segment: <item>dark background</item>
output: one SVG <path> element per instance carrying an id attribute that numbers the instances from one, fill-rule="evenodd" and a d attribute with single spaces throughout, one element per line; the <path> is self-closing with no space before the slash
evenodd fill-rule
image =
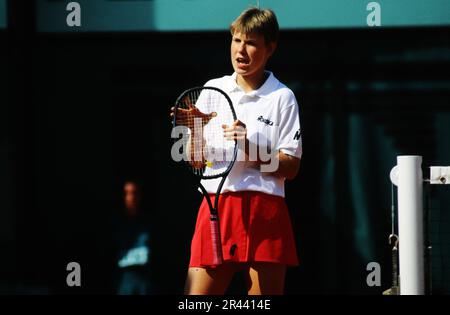
<path id="1" fill-rule="evenodd" d="M 0 162 L 1 213 L 0 292 L 9 293 L 115 293 L 115 259 L 111 220 L 120 209 L 121 183 L 127 177 L 139 177 L 145 184 L 146 209 L 152 220 L 154 268 L 160 293 L 178 294 L 182 292 L 189 258 L 189 248 L 200 198 L 193 179 L 182 167 L 171 160 L 169 108 L 183 89 L 204 84 L 208 79 L 231 73 L 228 32 L 158 33 L 77 33 L 45 34 L 35 32 L 33 7 L 10 1 L 8 11 L 9 28 L 0 32 Z M 280 80 L 293 89 L 300 104 L 304 153 L 299 177 L 287 184 L 287 200 L 294 226 L 301 265 L 288 271 L 286 293 L 352 293 L 379 294 L 390 286 L 390 253 L 387 241 L 390 230 L 390 188 L 389 173 L 399 154 L 423 155 L 424 176 L 429 165 L 448 165 L 450 161 L 450 79 L 450 28 L 441 27 L 283 31 L 277 52 L 268 66 Z M 448 206 L 443 201 L 436 208 L 440 230 L 435 232 L 439 245 L 450 243 Z M 82 270 L 82 288 L 66 287 L 66 265 L 72 261 L 80 262 Z M 382 266 L 382 287 L 368 287 L 366 265 L 373 260 Z M 448 292 L 447 251 L 438 258 L 444 261 L 432 276 L 441 280 L 437 292 Z M 240 280 L 236 279 L 229 292 L 241 293 Z M 448 200 L 448 190 L 435 193 L 437 200 Z"/>

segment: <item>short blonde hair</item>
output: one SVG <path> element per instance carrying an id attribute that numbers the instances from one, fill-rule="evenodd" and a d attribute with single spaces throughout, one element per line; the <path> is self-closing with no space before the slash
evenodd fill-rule
<path id="1" fill-rule="evenodd" d="M 232 35 L 238 32 L 245 34 L 256 33 L 261 34 L 264 36 L 266 44 L 272 43 L 278 41 L 279 25 L 275 14 L 272 10 L 268 9 L 260 9 L 256 7 L 251 7 L 240 14 L 240 15 L 230 26 L 230 30 Z"/>

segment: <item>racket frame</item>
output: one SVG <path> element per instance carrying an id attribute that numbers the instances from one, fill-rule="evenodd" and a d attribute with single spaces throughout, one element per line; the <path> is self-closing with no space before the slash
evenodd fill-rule
<path id="1" fill-rule="evenodd" d="M 206 200 L 210 210 L 211 233 L 211 237 L 213 249 L 213 265 L 219 265 L 223 263 L 223 257 L 221 241 L 219 217 L 218 212 L 218 203 L 221 191 L 224 183 L 233 166 L 237 156 L 238 150 L 237 140 L 234 140 L 235 144 L 232 159 L 224 172 L 214 175 L 204 175 L 203 172 L 199 173 L 190 172 L 201 179 L 209 180 L 222 177 L 215 195 L 214 205 L 213 205 L 209 194 L 201 183 L 199 181 L 199 187 Z M 186 90 L 180 94 L 176 101 L 172 124 L 174 128 L 177 126 L 176 122 L 177 110 L 184 97 L 190 93 L 197 90 L 213 90 L 219 92 L 227 99 L 234 121 L 236 121 L 237 117 L 231 100 L 227 94 L 219 88 L 208 86 L 203 86 L 201 87 L 196 87 Z M 188 164 L 188 160 L 184 162 Z M 177 142 L 177 139 L 173 140 Z"/>

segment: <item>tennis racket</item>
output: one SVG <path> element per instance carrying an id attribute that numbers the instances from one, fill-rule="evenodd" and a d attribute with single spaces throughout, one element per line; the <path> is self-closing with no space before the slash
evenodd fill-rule
<path id="1" fill-rule="evenodd" d="M 182 141 L 181 153 L 185 164 L 191 173 L 201 179 L 221 179 L 216 191 L 213 205 L 209 194 L 200 181 L 199 186 L 208 204 L 210 211 L 210 220 L 213 260 L 213 265 L 220 265 L 223 261 L 218 210 L 218 202 L 221 190 L 225 181 L 235 162 L 238 150 L 237 140 L 225 140 L 222 125 L 231 126 L 237 118 L 231 101 L 227 94 L 218 88 L 204 86 L 186 90 L 178 97 L 174 108 L 173 127 L 181 129 L 181 137 L 176 137 L 174 141 Z"/>

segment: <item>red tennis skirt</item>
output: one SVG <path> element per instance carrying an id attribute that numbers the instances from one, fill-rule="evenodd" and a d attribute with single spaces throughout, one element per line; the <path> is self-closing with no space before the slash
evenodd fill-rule
<path id="1" fill-rule="evenodd" d="M 221 194 L 219 201 L 219 219 L 223 256 L 224 262 L 271 262 L 294 266 L 298 265 L 297 251 L 290 218 L 284 198 L 259 192 L 249 191 L 229 192 Z M 194 234 L 191 245 L 191 254 L 189 267 L 213 267 L 212 244 L 210 226 L 210 211 L 206 199 L 204 198 L 199 210 Z M 216 196 L 210 195 L 213 204 Z"/>

